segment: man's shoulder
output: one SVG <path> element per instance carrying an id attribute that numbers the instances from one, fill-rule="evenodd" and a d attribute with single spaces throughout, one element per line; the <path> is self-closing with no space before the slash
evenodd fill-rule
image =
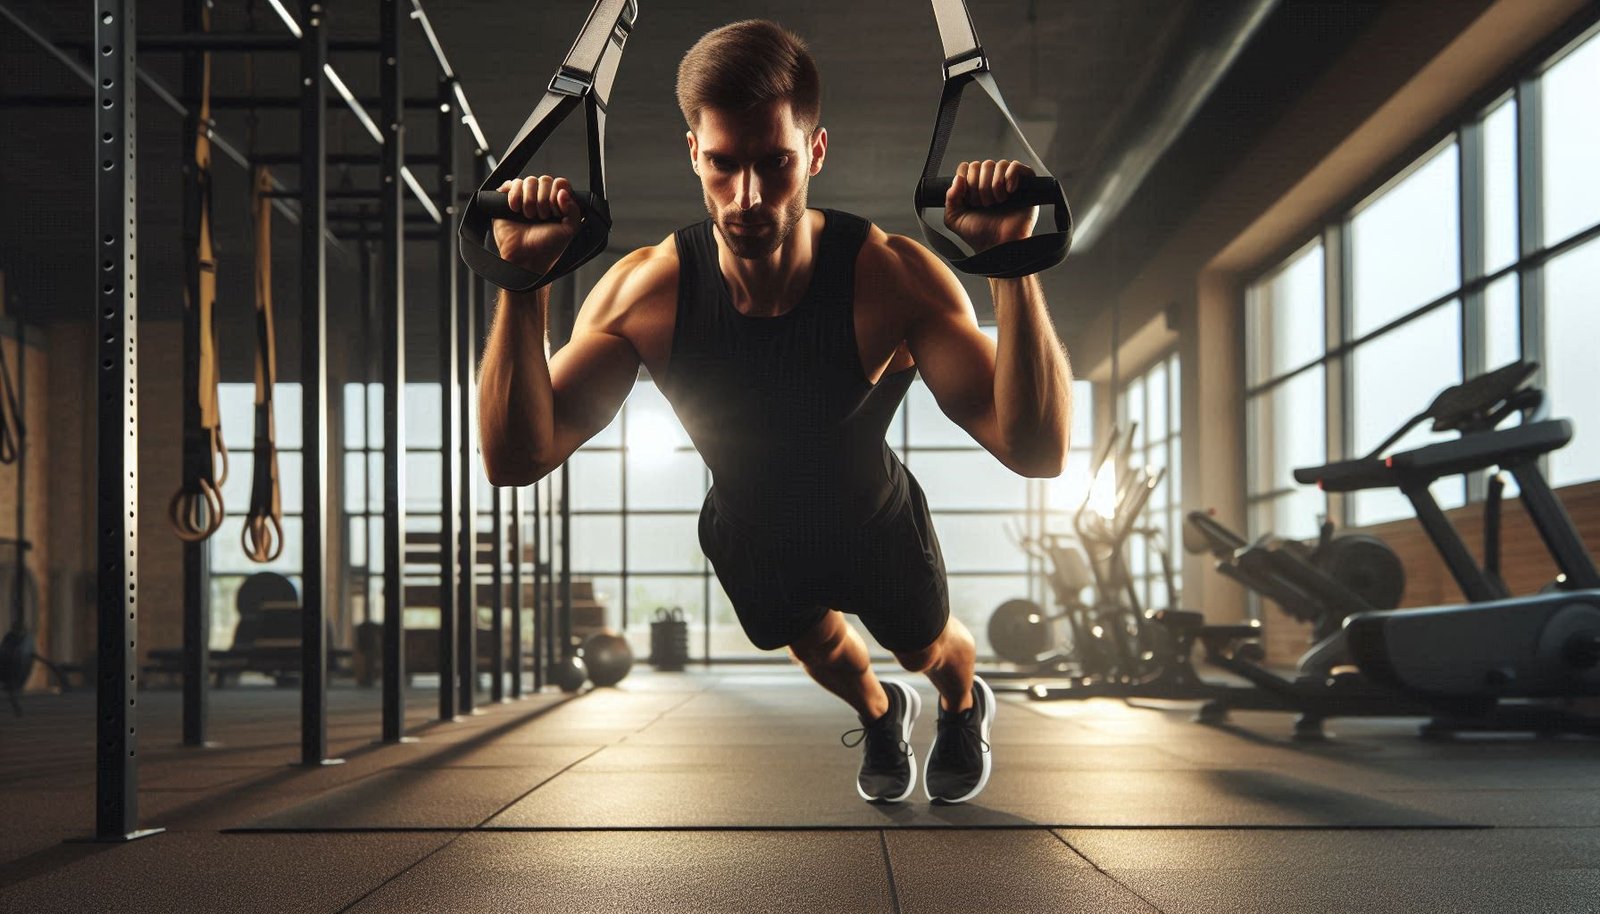
<path id="1" fill-rule="evenodd" d="M 972 307 L 960 281 L 942 259 L 919 241 L 903 235 L 886 232 L 873 226 L 857 258 L 855 286 L 858 300 L 870 299 L 892 304 L 907 320 L 916 320 L 927 314 L 952 314 L 970 311 Z"/>
<path id="2" fill-rule="evenodd" d="M 617 302 L 625 306 L 657 298 L 666 293 L 676 294 L 679 269 L 678 252 L 671 236 L 657 244 L 638 248 L 624 255 L 608 269 L 595 288 L 596 297 Z"/>
<path id="3" fill-rule="evenodd" d="M 856 266 L 858 275 L 874 284 L 914 284 L 926 281 L 942 267 L 942 262 L 927 248 L 919 242 L 907 236 L 887 232 L 875 225 L 871 225 L 857 257 Z"/>

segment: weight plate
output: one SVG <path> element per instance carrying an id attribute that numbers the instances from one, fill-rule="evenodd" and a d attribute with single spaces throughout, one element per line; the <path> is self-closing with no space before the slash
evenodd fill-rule
<path id="1" fill-rule="evenodd" d="M 1334 538 L 1315 553 L 1315 565 L 1359 595 L 1374 609 L 1385 610 L 1397 608 L 1405 592 L 1405 570 L 1398 556 L 1383 540 L 1370 535 L 1345 533 Z"/>
<path id="2" fill-rule="evenodd" d="M 1054 646 L 1052 627 L 1043 608 L 1036 602 L 1024 599 L 1012 599 L 1004 602 L 995 609 L 988 622 L 988 634 L 991 647 L 997 657 L 1019 665 L 1037 663 L 1040 657 L 1050 652 Z"/>

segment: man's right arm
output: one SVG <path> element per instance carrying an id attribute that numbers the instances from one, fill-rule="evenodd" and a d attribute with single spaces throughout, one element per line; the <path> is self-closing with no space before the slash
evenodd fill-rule
<path id="1" fill-rule="evenodd" d="M 548 286 L 533 293 L 502 292 L 479 371 L 479 419 L 482 451 L 487 477 L 496 486 L 530 485 L 562 464 L 576 449 L 611 422 L 636 380 L 641 360 L 633 344 L 618 331 L 629 306 L 649 296 L 650 249 L 640 249 L 622 258 L 598 283 L 580 309 L 570 341 L 550 359 L 546 357 L 549 302 Z"/>

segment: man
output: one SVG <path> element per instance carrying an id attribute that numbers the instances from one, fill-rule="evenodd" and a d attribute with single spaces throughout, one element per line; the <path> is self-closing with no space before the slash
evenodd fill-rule
<path id="1" fill-rule="evenodd" d="M 994 694 L 974 672 L 973 636 L 949 611 L 943 561 L 921 489 L 884 441 L 885 430 L 918 368 L 944 412 L 1007 467 L 1026 477 L 1059 475 L 1068 447 L 1071 372 L 1035 278 L 989 281 L 999 327 L 998 346 L 979 330 L 973 307 L 950 269 L 923 247 L 842 212 L 807 208 L 808 180 L 823 168 L 828 138 L 820 120 L 820 83 L 814 63 L 801 39 L 771 22 L 746 20 L 702 36 L 681 62 L 676 93 L 686 121 L 690 164 L 701 183 L 709 219 L 625 256 L 598 282 L 579 311 L 571 339 L 552 359 L 544 359 L 548 293 L 503 294 L 480 373 L 482 449 L 489 479 L 497 485 L 527 485 L 547 474 L 612 421 L 643 365 L 660 386 L 713 473 L 714 483 L 700 514 L 700 540 L 748 635 L 762 649 L 786 648 L 816 681 L 857 710 L 865 749 L 856 789 L 868 801 L 896 802 L 910 797 L 918 776 L 910 735 L 921 701 L 910 685 L 874 676 L 865 644 L 841 613 L 852 612 L 905 669 L 926 674 L 940 696 L 937 731 L 922 780 L 930 800 L 963 803 L 983 790 L 992 768 L 988 737 L 995 712 Z M 946 225 L 978 250 L 1030 235 L 1036 212 L 1001 205 L 1027 168 L 1015 162 L 962 163 L 946 199 Z M 541 273 L 556 261 L 581 219 L 566 179 L 539 175 L 504 184 L 511 207 L 537 223 L 495 223 L 501 257 Z"/>

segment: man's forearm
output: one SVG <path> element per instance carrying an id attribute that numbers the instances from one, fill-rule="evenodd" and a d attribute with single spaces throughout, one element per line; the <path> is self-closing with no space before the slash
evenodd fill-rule
<path id="1" fill-rule="evenodd" d="M 1053 476 L 1060 474 L 1068 445 L 1071 410 L 1072 375 L 1067 356 L 1051 322 L 1037 276 L 989 280 L 998 328 L 995 398 L 997 418 L 1003 439 L 1017 466 L 1032 475 Z"/>
<path id="2" fill-rule="evenodd" d="M 533 293 L 501 292 L 479 373 L 479 418 L 481 445 L 487 476 L 497 484 L 523 484 L 542 465 L 548 463 L 548 452 L 554 438 L 554 399 L 546 352 L 549 291 L 546 286 Z"/>

